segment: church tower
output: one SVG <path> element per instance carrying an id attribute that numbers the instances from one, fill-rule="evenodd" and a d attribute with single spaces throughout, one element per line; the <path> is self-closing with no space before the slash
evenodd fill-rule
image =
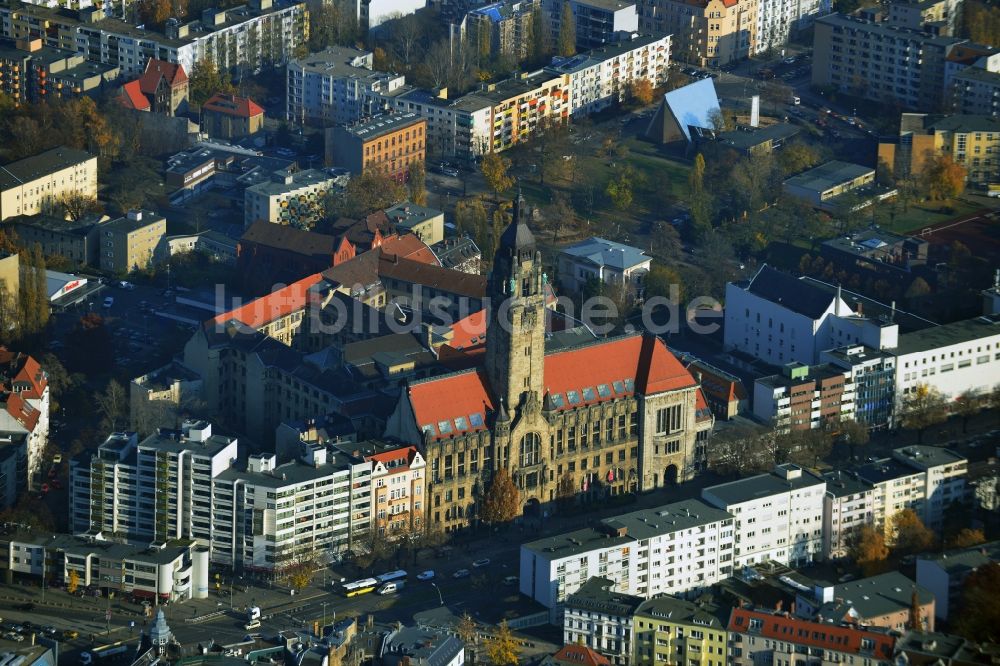
<path id="1" fill-rule="evenodd" d="M 494 393 L 513 417 L 516 410 L 529 396 L 540 403 L 543 396 L 545 325 L 544 297 L 545 277 L 543 273 L 540 253 L 536 249 L 535 240 L 523 217 L 524 204 L 519 192 L 513 212 L 512 221 L 500 237 L 488 282 L 489 310 L 486 345 L 486 371 Z"/>

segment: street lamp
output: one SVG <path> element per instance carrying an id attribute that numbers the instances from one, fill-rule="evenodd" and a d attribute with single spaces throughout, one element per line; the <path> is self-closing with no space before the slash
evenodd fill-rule
<path id="1" fill-rule="evenodd" d="M 322 638 L 324 634 L 326 623 L 326 611 L 327 605 L 331 602 L 322 602 L 321 604 L 323 612 L 323 620 L 322 624 L 320 628 L 320 638 Z"/>
<path id="2" fill-rule="evenodd" d="M 437 593 L 439 597 L 439 601 L 441 606 L 444 606 L 443 599 L 443 597 L 440 589 L 436 583 L 432 582 L 431 583 L 431 584 L 437 592 Z"/>

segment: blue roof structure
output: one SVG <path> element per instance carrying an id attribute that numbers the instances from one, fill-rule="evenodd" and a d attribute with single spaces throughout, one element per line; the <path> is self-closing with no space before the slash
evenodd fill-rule
<path id="1" fill-rule="evenodd" d="M 494 22 L 499 22 L 501 18 L 500 8 L 502 3 L 494 3 L 494 4 L 483 6 L 471 11 L 472 13 L 484 15 Z"/>
<path id="2" fill-rule="evenodd" d="M 721 113 L 719 102 L 713 79 L 705 78 L 669 92 L 665 94 L 663 104 L 673 116 L 681 132 L 687 140 L 691 140 L 691 127 L 705 128 L 709 129 L 713 127 L 712 118 L 716 113 Z"/>
<path id="3" fill-rule="evenodd" d="M 604 266 L 621 270 L 625 270 L 649 261 L 652 259 L 636 248 L 597 237 L 589 239 L 565 248 L 562 252 L 576 258 L 586 260 L 598 266 Z"/>

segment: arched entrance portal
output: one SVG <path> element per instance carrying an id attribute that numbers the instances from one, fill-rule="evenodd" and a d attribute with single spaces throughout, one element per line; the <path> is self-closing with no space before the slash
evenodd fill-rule
<path id="1" fill-rule="evenodd" d="M 679 471 L 677 465 L 671 464 L 666 469 L 664 473 L 664 485 L 669 487 L 677 485 Z"/>

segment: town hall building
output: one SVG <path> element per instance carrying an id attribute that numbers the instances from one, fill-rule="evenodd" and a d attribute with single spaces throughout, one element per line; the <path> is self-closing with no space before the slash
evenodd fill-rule
<path id="1" fill-rule="evenodd" d="M 705 465 L 705 440 L 713 420 L 697 382 L 657 337 L 642 333 L 601 340 L 570 348 L 546 349 L 545 290 L 547 281 L 532 233 L 521 217 L 519 201 L 512 222 L 502 235 L 487 286 L 489 304 L 485 359 L 481 366 L 408 384 L 387 424 L 386 436 L 421 446 L 427 462 L 430 493 L 426 506 L 429 526 L 449 531 L 469 525 L 475 518 L 493 471 L 506 467 L 520 492 L 524 516 L 550 512 L 556 500 L 575 494 L 584 501 L 623 493 L 649 490 L 686 481 Z"/>

